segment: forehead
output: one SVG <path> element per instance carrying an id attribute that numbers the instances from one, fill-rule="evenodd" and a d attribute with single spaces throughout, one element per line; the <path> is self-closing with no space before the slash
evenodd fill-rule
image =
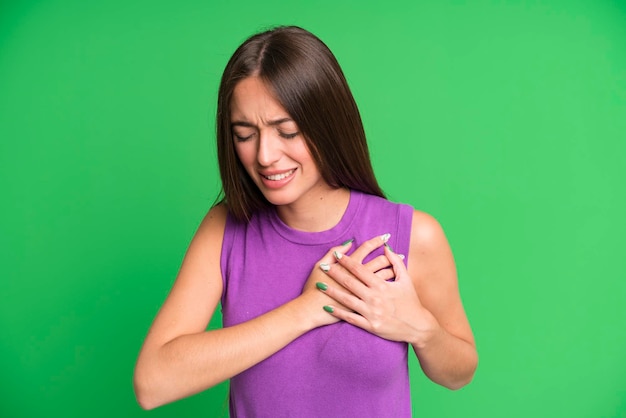
<path id="1" fill-rule="evenodd" d="M 240 120 L 251 121 L 261 121 L 274 120 L 278 118 L 284 118 L 289 116 L 287 112 L 277 100 L 264 81 L 257 77 L 249 77 L 239 82 L 234 89 L 230 105 L 231 121 Z"/>

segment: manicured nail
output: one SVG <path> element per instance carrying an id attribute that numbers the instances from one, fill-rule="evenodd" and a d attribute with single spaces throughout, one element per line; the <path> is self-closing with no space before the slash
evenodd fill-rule
<path id="1" fill-rule="evenodd" d="M 329 288 L 328 287 L 325 283 L 319 282 L 318 283 L 317 281 L 316 286 L 319 290 L 325 291 Z"/>
<path id="2" fill-rule="evenodd" d="M 398 254 L 398 257 L 403 260 L 405 259 L 405 255 L 401 254 Z"/>
<path id="3" fill-rule="evenodd" d="M 331 313 L 335 312 L 334 311 L 334 308 L 328 305 L 325 305 L 323 308 L 326 312 Z"/>
<path id="4" fill-rule="evenodd" d="M 387 233 L 385 234 L 380 237 L 385 244 L 389 239 L 391 235 L 392 234 Z"/>
<path id="5" fill-rule="evenodd" d="M 336 259 L 339 260 L 343 257 L 343 254 L 339 253 L 338 251 L 334 251 L 333 254 Z"/>
<path id="6" fill-rule="evenodd" d="M 393 253 L 395 253 L 391 246 L 387 243 L 385 241 L 385 245 L 384 243 L 385 247 L 386 247 Z"/>
<path id="7" fill-rule="evenodd" d="M 350 239 L 346 241 L 341 244 L 341 246 L 346 246 L 353 242 L 354 240 L 355 239 Z"/>
<path id="8" fill-rule="evenodd" d="M 330 265 L 327 263 L 320 263 L 320 265 L 319 266 L 322 271 L 327 272 L 330 270 Z"/>

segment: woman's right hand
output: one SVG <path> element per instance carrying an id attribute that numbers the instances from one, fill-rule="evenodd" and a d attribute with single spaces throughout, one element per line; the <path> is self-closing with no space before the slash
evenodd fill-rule
<path id="1" fill-rule="evenodd" d="M 325 273 L 324 270 L 337 262 L 333 252 L 345 254 L 353 247 L 353 241 L 347 241 L 346 243 L 332 248 L 316 263 L 303 288 L 302 297 L 309 297 L 311 300 L 310 304 L 315 320 L 315 326 L 322 326 L 338 322 L 339 320 L 323 310 L 324 306 L 330 304 L 337 305 L 336 301 L 318 290 L 317 286 L 340 285 Z M 389 280 L 394 278 L 394 273 L 389 260 L 385 255 L 381 255 L 364 264 L 369 271 L 376 274 L 382 280 Z M 365 258 L 373 251 L 383 246 L 384 242 L 381 238 L 377 236 L 361 244 L 351 255 L 352 258 L 362 263 Z"/>

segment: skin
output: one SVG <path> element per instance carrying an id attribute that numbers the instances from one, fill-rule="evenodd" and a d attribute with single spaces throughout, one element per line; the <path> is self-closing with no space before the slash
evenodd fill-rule
<path id="1" fill-rule="evenodd" d="M 363 265 L 363 259 L 374 250 L 384 245 L 383 238 L 374 237 L 354 250 L 351 244 L 331 248 L 312 268 L 301 295 L 265 314 L 237 326 L 205 331 L 223 293 L 220 258 L 227 208 L 219 204 L 208 212 L 191 242 L 174 285 L 152 324 L 138 358 L 134 376 L 135 393 L 141 407 L 150 409 L 205 390 L 257 364 L 305 333 L 318 327 L 344 320 L 382 337 L 411 344 L 425 373 L 434 381 L 452 389 L 460 388 L 471 380 L 477 361 L 473 337 L 460 300 L 454 263 L 447 241 L 439 225 L 432 217 L 417 211 L 413 215 L 408 272 L 399 256 L 387 249 L 384 254 Z M 329 229 L 338 223 L 349 202 L 349 190 L 334 189 L 324 182 L 296 125 L 259 79 L 251 76 L 237 84 L 231 106 L 231 117 L 237 155 L 250 176 L 287 225 L 305 231 L 320 231 Z M 320 262 L 331 266 L 327 273 L 319 267 Z M 323 306 L 333 306 L 333 314 L 324 311 Z M 316 283 L 325 283 L 326 291 L 319 290 Z M 262 176 L 276 176 L 273 181 Z"/>
<path id="2" fill-rule="evenodd" d="M 262 81 L 256 77 L 249 77 L 238 84 L 235 89 L 231 106 L 231 115 L 236 152 L 245 169 L 266 199 L 277 207 L 279 217 L 288 225 L 296 229 L 307 231 L 319 231 L 329 229 L 338 223 L 349 202 L 349 190 L 331 188 L 323 179 L 296 124 L 280 104 L 275 100 Z M 263 176 L 270 174 L 283 174 L 295 170 L 286 180 L 273 182 L 264 180 Z M 282 187 L 274 188 L 284 183 Z"/>
<path id="3" fill-rule="evenodd" d="M 329 305 L 333 310 L 332 315 L 386 339 L 410 343 L 425 374 L 433 381 L 451 389 L 459 389 L 471 381 L 476 368 L 478 359 L 473 335 L 461 302 L 453 257 L 442 229 L 435 219 L 423 212 L 415 211 L 413 217 L 408 270 L 399 256 L 386 247 L 385 252 L 394 272 L 395 281 L 381 281 L 351 256 L 339 254 L 327 274 L 336 284 L 328 284 L 325 293 L 341 305 Z"/>

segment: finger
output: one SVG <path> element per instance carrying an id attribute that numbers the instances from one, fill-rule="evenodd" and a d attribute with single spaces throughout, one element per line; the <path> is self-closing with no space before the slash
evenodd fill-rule
<path id="1" fill-rule="evenodd" d="M 334 255 L 335 252 L 342 254 L 345 254 L 352 246 L 354 240 L 348 240 L 338 246 L 332 247 L 324 256 L 318 263 L 319 267 L 325 272 L 327 272 L 330 270 L 330 266 L 336 262 L 336 259 Z"/>
<path id="2" fill-rule="evenodd" d="M 378 271 L 374 274 L 382 281 L 390 281 L 395 280 L 395 273 L 393 269 L 394 268 L 389 267 Z"/>
<path id="3" fill-rule="evenodd" d="M 403 259 L 400 255 L 393 252 L 390 247 L 386 245 L 385 248 L 385 254 L 390 262 L 393 270 L 395 274 L 396 281 L 403 276 L 408 275 L 405 264 L 404 265 Z"/>
<path id="4" fill-rule="evenodd" d="M 338 287 L 362 300 L 366 298 L 370 289 L 363 281 L 337 262 L 337 263 L 331 265 L 332 269 L 325 271 L 327 276 L 335 282 Z M 369 275 L 374 273 L 365 272 Z"/>
<path id="5" fill-rule="evenodd" d="M 346 309 L 358 312 L 362 312 L 366 307 L 364 302 L 353 294 L 346 291 L 343 287 L 335 285 L 328 285 L 324 283 L 317 283 L 316 287 L 343 307 L 347 308 Z M 337 307 L 336 303 L 334 306 Z"/>
<path id="6" fill-rule="evenodd" d="M 362 299 L 365 297 L 363 288 L 363 284 L 367 288 L 376 287 L 380 282 L 375 275 L 368 270 L 365 266 L 358 262 L 350 256 L 337 252 L 333 253 L 338 263 L 343 269 L 337 269 L 336 274 L 332 276 L 340 284 Z"/>
<path id="7" fill-rule="evenodd" d="M 364 264 L 369 271 L 373 273 L 391 266 L 391 264 L 388 258 L 384 255 L 381 255 Z"/>
<path id="8" fill-rule="evenodd" d="M 361 315 L 355 312 L 350 311 L 342 308 L 335 305 L 327 305 L 322 308 L 330 314 L 335 317 L 346 322 L 366 330 L 370 330 L 370 325 L 367 319 Z"/>
<path id="9" fill-rule="evenodd" d="M 385 244 L 389 238 L 391 234 L 383 234 L 385 235 L 378 236 L 366 241 L 359 246 L 352 254 L 352 256 L 357 262 L 362 263 L 366 256 L 370 254 L 373 251 Z"/>

